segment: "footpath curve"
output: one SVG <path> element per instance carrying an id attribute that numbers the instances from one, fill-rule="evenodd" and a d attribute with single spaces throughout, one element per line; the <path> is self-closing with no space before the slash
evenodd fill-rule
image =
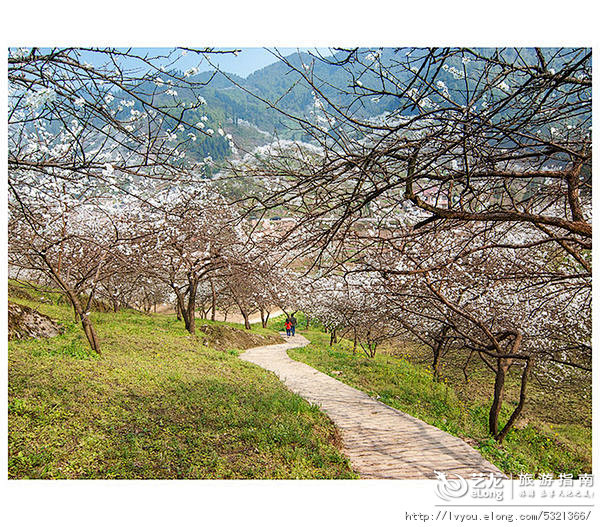
<path id="1" fill-rule="evenodd" d="M 364 478 L 385 479 L 436 479 L 435 471 L 445 472 L 450 478 L 456 474 L 468 479 L 479 473 L 502 475 L 500 470 L 482 457 L 480 453 L 460 439 L 407 414 L 382 403 L 364 393 L 305 364 L 292 359 L 287 355 L 286 350 L 306 346 L 310 342 L 300 334 L 286 339 L 286 343 L 249 349 L 240 355 L 242 359 L 260 366 L 275 373 L 289 389 L 313 404 L 317 404 L 330 418 L 341 432 L 344 453 L 349 459 L 354 470 Z"/>

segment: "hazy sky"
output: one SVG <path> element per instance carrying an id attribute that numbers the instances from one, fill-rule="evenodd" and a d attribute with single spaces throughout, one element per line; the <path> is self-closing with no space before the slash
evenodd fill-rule
<path id="1" fill-rule="evenodd" d="M 276 58 L 271 52 L 263 48 L 245 48 L 233 46 L 229 48 L 214 48 L 218 49 L 241 49 L 242 51 L 236 56 L 232 54 L 215 54 L 210 57 L 210 61 L 225 71 L 245 77 L 255 71 L 275 62 Z M 176 63 L 176 68 L 182 71 L 192 68 L 197 68 L 200 72 L 214 69 L 205 59 L 200 62 L 197 54 L 191 53 L 184 54 L 180 51 L 176 51 L 174 56 L 180 57 Z M 173 48 L 141 48 L 131 48 L 136 55 L 146 55 L 154 57 L 168 54 Z M 329 48 L 283 48 L 276 48 L 285 56 L 299 51 L 317 51 L 323 55 L 330 55 Z M 97 65 L 106 61 L 106 56 L 97 54 L 83 52 L 83 59 L 92 64 Z M 167 65 L 168 61 L 155 60 L 156 66 Z"/>
<path id="2" fill-rule="evenodd" d="M 263 48 L 241 48 L 242 52 L 237 55 L 239 56 L 225 55 L 215 58 L 215 62 L 219 64 L 220 68 L 226 71 L 245 77 L 251 73 L 277 61 L 273 54 Z M 284 55 L 288 55 L 299 51 L 315 51 L 317 48 L 277 48 Z M 320 48 L 318 51 L 323 54 L 329 54 L 328 50 Z"/>

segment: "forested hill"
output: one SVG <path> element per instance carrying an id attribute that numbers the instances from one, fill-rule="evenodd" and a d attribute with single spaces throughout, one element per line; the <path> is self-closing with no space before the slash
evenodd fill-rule
<path id="1" fill-rule="evenodd" d="M 220 129 L 232 135 L 236 144 L 248 152 L 254 147 L 272 141 L 274 136 L 286 139 L 310 140 L 290 120 L 261 100 L 277 104 L 278 108 L 293 115 L 303 115 L 309 118 L 314 107 L 315 98 L 311 88 L 304 83 L 298 73 L 290 70 L 289 66 L 282 62 L 276 62 L 253 73 L 246 78 L 228 73 L 203 72 L 191 78 L 195 82 L 208 83 L 195 92 L 207 100 L 203 111 L 206 117 L 205 128 L 216 132 Z M 337 103 L 341 103 L 339 92 L 334 87 L 349 88 L 354 81 L 352 76 L 341 68 L 316 60 L 313 72 L 320 80 L 324 95 L 333 98 Z M 209 155 L 215 160 L 220 160 L 232 153 L 230 147 L 220 134 L 215 133 L 212 137 L 202 137 L 191 146 L 190 151 L 200 159 Z M 374 116 L 393 109 L 394 101 L 365 98 L 357 111 L 364 116 Z M 285 58 L 295 66 L 302 69 L 302 64 L 311 65 L 314 59 L 308 53 L 295 53 Z M 385 50 L 385 55 L 393 55 L 393 50 Z"/>
<path id="2" fill-rule="evenodd" d="M 298 74 L 290 71 L 288 66 L 281 62 L 277 62 L 255 72 L 245 78 L 229 73 L 202 72 L 190 80 L 207 84 L 196 92 L 206 99 L 205 114 L 208 118 L 205 129 L 212 129 L 216 131 L 220 128 L 234 137 L 235 144 L 246 150 L 270 142 L 276 135 L 283 138 L 306 139 L 301 132 L 292 129 L 291 122 L 281 113 L 272 108 L 260 99 L 276 103 L 284 111 L 294 114 L 309 114 L 314 101 L 311 91 L 307 86 L 302 84 Z M 222 159 L 232 151 L 228 148 L 226 153 L 219 150 L 220 137 L 216 133 L 214 137 L 198 140 L 192 149 L 201 157 L 209 155 L 216 160 Z M 309 54 L 295 54 L 287 58 L 296 65 L 302 60 L 306 62 L 311 60 Z M 334 77 L 337 72 L 335 67 L 329 66 L 330 77 Z"/>
<path id="3" fill-rule="evenodd" d="M 203 72 L 190 78 L 207 85 L 198 88 L 196 93 L 205 99 L 204 114 L 205 129 L 214 131 L 213 137 L 201 137 L 188 149 L 192 155 L 200 159 L 209 155 L 216 161 L 228 157 L 232 152 L 232 143 L 223 137 L 229 132 L 242 151 L 250 151 L 256 146 L 270 142 L 275 135 L 284 139 L 311 140 L 282 113 L 273 109 L 263 101 L 267 101 L 289 114 L 303 116 L 309 120 L 314 119 L 315 95 L 319 95 L 338 105 L 349 106 L 353 115 L 361 118 L 378 116 L 396 110 L 402 102 L 396 96 L 377 94 L 379 90 L 394 94 L 398 84 L 410 83 L 410 74 L 406 65 L 409 58 L 413 68 L 428 51 L 424 49 L 403 50 L 381 48 L 375 51 L 363 49 L 358 50 L 351 60 L 342 60 L 348 56 L 345 52 L 329 57 L 329 61 L 316 59 L 307 53 L 295 53 L 286 57 L 286 61 L 300 71 L 306 66 L 321 94 L 315 94 L 305 81 L 282 60 L 254 72 L 246 78 L 227 73 Z M 439 69 L 420 73 L 421 77 L 434 79 L 458 104 L 464 104 L 463 97 L 476 86 L 465 89 L 465 74 L 467 66 L 472 74 L 479 66 L 470 59 L 462 60 L 460 53 L 446 59 Z M 520 61 L 535 63 L 535 50 L 530 48 L 518 50 L 508 49 L 505 53 Z M 394 79 L 378 76 L 376 68 L 364 67 L 377 60 Z M 344 67 L 329 63 L 340 58 Z M 484 56 L 493 50 L 477 49 Z M 182 136 L 187 134 L 189 130 L 182 130 Z"/>

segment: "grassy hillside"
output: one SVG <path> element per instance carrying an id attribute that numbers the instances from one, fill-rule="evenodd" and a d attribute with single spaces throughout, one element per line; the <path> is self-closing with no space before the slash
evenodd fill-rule
<path id="1" fill-rule="evenodd" d="M 405 357 L 380 352 L 373 360 L 360 353 L 352 355 L 350 342 L 343 340 L 330 348 L 328 335 L 316 329 L 301 332 L 312 342 L 308 347 L 287 351 L 291 358 L 308 364 L 352 386 L 362 390 L 391 406 L 423 420 L 439 428 L 464 439 L 507 474 L 531 473 L 535 474 L 546 473 L 591 473 L 591 426 L 586 419 L 588 407 L 580 403 L 578 412 L 572 414 L 570 421 L 554 419 L 551 413 L 545 412 L 538 401 L 546 399 L 546 408 L 566 405 L 575 408 L 571 395 L 566 393 L 545 394 L 532 383 L 530 390 L 532 401 L 525 419 L 510 433 L 502 445 L 498 445 L 487 433 L 487 420 L 490 402 L 489 395 L 493 385 L 478 372 L 471 381 L 468 389 L 461 385 L 450 367 L 446 364 L 446 372 L 452 377 L 441 383 L 433 381 L 431 371 L 424 365 L 415 363 L 414 357 L 405 350 Z M 512 403 L 516 400 L 516 382 L 509 386 L 502 416 L 506 420 Z"/>
<path id="2" fill-rule="evenodd" d="M 339 451 L 339 439 L 331 422 L 316 408 L 290 392 L 270 373 L 237 358 L 237 350 L 217 351 L 202 345 L 204 334 L 190 337 L 172 315 L 143 315 L 133 312 L 92 314 L 103 346 L 103 355 L 99 357 L 87 351 L 81 331 L 73 322 L 70 307 L 56 303 L 58 297 L 30 292 L 30 299 L 14 298 L 17 302 L 31 306 L 65 324 L 67 332 L 53 339 L 13 341 L 9 343 L 8 446 L 10 478 L 351 478 L 356 477 Z M 269 330 L 260 329 L 257 334 L 268 334 Z"/>

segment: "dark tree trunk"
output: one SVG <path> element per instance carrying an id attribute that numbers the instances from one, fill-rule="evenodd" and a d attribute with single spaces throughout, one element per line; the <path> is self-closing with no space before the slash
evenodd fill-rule
<path id="1" fill-rule="evenodd" d="M 173 288 L 177 297 L 177 311 L 179 316 L 179 320 L 183 319 L 185 327 L 188 328 L 188 324 L 187 311 L 184 305 L 184 296 L 175 286 Z"/>
<path id="2" fill-rule="evenodd" d="M 189 294 L 187 308 L 187 317 L 188 321 L 186 329 L 188 330 L 190 334 L 195 335 L 195 314 L 196 296 L 198 285 L 198 281 L 194 279 L 190 279 L 189 284 Z"/>
<path id="3" fill-rule="evenodd" d="M 489 430 L 492 436 L 496 437 L 498 434 L 498 421 L 503 402 L 505 381 L 506 375 L 512 361 L 511 359 L 497 358 L 496 371 L 494 387 L 493 400 L 489 415 Z"/>
<path id="4" fill-rule="evenodd" d="M 445 338 L 448 330 L 448 326 L 444 326 L 436 337 L 432 348 L 433 354 L 432 369 L 433 375 L 433 379 L 438 382 L 441 377 L 441 364 L 440 359 L 446 344 Z"/>
<path id="5" fill-rule="evenodd" d="M 183 298 L 181 301 L 182 305 L 181 306 L 181 313 L 184 323 L 185 328 L 188 332 L 190 325 L 189 314 L 187 310 L 183 304 Z"/>
<path id="6" fill-rule="evenodd" d="M 261 307 L 260 312 L 262 327 L 266 329 L 268 322 L 270 314 L 270 312 Z"/>
<path id="7" fill-rule="evenodd" d="M 211 278 L 210 282 L 211 288 L 211 320 L 215 322 L 216 312 L 216 293 L 213 280 Z"/>
<path id="8" fill-rule="evenodd" d="M 101 354 L 99 342 L 96 333 L 92 324 L 87 315 L 84 312 L 81 316 L 81 323 L 89 343 L 91 347 L 96 353 Z"/>
<path id="9" fill-rule="evenodd" d="M 369 358 L 373 358 L 375 357 L 378 344 L 370 338 L 370 332 L 367 332 L 367 344 L 368 350 L 367 354 Z"/>
<path id="10" fill-rule="evenodd" d="M 526 401 L 526 390 L 531 370 L 533 367 L 533 359 L 529 358 L 527 361 L 522 373 L 520 391 L 520 395 L 518 405 L 512 413 L 507 422 L 500 432 L 494 437 L 500 444 L 504 440 L 506 436 L 516 422 L 522 411 Z"/>
<path id="11" fill-rule="evenodd" d="M 333 327 L 335 328 L 332 328 L 330 340 L 330 346 L 334 345 L 332 344 L 337 344 L 338 340 L 337 339 L 337 328 Z"/>
<path id="12" fill-rule="evenodd" d="M 441 375 L 440 360 L 440 354 L 441 342 L 437 341 L 433 348 L 433 360 L 432 364 L 433 380 L 435 381 L 439 381 Z"/>
<path id="13" fill-rule="evenodd" d="M 196 297 L 198 285 L 198 280 L 190 276 L 187 292 L 187 304 L 186 301 L 185 296 L 174 284 L 171 286 L 177 297 L 177 304 L 183 318 L 185 327 L 188 332 L 193 335 L 195 334 L 195 311 Z"/>
<path id="14" fill-rule="evenodd" d="M 244 320 L 245 329 L 250 330 L 251 328 L 251 326 L 248 315 L 245 311 L 242 311 L 242 315 Z"/>
<path id="15" fill-rule="evenodd" d="M 468 372 L 468 368 L 469 364 L 474 352 L 472 349 L 462 369 L 465 380 L 465 384 L 469 382 Z"/>
<path id="16" fill-rule="evenodd" d="M 493 400 L 489 415 L 489 430 L 491 435 L 497 439 L 501 437 L 499 431 L 499 417 L 503 402 L 506 375 L 513 361 L 512 358 L 497 357 L 496 372 Z M 514 338 L 511 348 L 511 355 L 518 354 L 522 339 L 522 335 L 518 332 Z M 522 382 L 522 390 L 526 389 L 527 380 L 525 377 L 525 387 Z M 503 429 L 504 434 L 502 440 L 508 431 Z M 528 366 L 526 367 L 527 375 L 529 374 Z M 523 404 L 525 394 L 522 392 Z M 511 426 L 515 423 L 513 419 Z"/>
<path id="17" fill-rule="evenodd" d="M 150 311 L 150 301 L 148 295 L 146 294 L 144 298 L 144 302 L 143 309 L 145 313 L 149 313 Z"/>

